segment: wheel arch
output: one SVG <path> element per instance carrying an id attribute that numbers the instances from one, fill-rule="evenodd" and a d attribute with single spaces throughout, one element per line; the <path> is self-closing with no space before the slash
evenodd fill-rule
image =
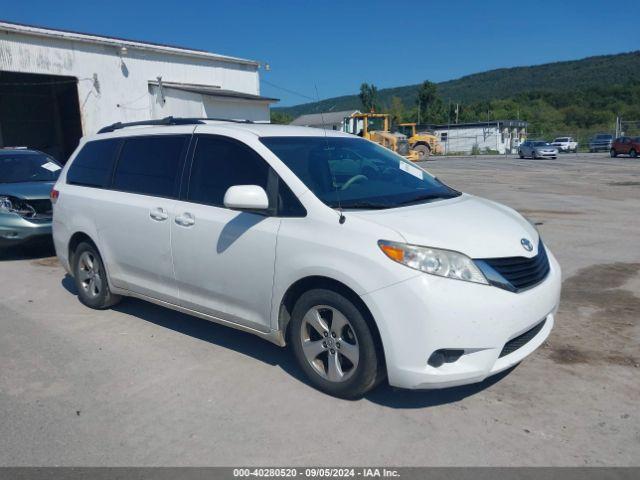
<path id="1" fill-rule="evenodd" d="M 278 313 L 278 327 L 283 336 L 285 342 L 287 342 L 289 333 L 288 329 L 294 305 L 303 293 L 313 289 L 325 289 L 333 291 L 344 296 L 352 302 L 363 314 L 372 331 L 378 352 L 382 355 L 382 359 L 385 365 L 384 358 L 384 347 L 378 326 L 371 312 L 365 303 L 357 293 L 347 285 L 342 282 L 326 276 L 318 275 L 310 275 L 302 278 L 290 285 L 280 301 Z"/>
<path id="2" fill-rule="evenodd" d="M 99 251 L 96 242 L 86 232 L 78 231 L 71 235 L 68 244 L 68 259 L 71 270 L 73 269 L 75 252 L 76 252 L 77 248 L 81 243 L 86 242 L 91 244 Z"/>

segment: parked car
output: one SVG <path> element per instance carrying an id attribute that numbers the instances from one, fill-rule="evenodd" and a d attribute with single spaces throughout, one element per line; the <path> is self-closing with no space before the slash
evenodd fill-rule
<path id="1" fill-rule="evenodd" d="M 558 153 L 558 149 L 547 142 L 543 141 L 534 141 L 528 140 L 519 145 L 518 153 L 520 158 L 531 157 L 532 159 L 547 158 L 557 159 Z"/>
<path id="2" fill-rule="evenodd" d="M 575 141 L 573 137 L 556 137 L 551 144 L 551 145 L 557 148 L 561 152 L 572 152 L 576 153 L 578 146 L 578 142 Z"/>
<path id="3" fill-rule="evenodd" d="M 51 157 L 39 151 L 21 148 L 1 148 L 0 153 L 0 247 L 18 244 L 33 240 L 46 238 L 51 236 L 52 207 L 49 195 L 62 167 L 58 162 Z"/>
<path id="4" fill-rule="evenodd" d="M 90 308 L 105 309 L 126 296 L 136 297 L 258 335 L 281 346 L 290 345 L 295 358 L 314 386 L 333 395 L 351 398 L 361 396 L 386 378 L 392 386 L 408 388 L 439 388 L 478 382 L 516 364 L 544 343 L 553 326 L 561 288 L 561 268 L 532 225 L 517 212 L 495 202 L 460 193 L 397 154 L 368 140 L 339 132 L 291 126 L 167 118 L 165 126 L 113 125 L 82 141 L 64 169 L 54 188 L 54 244 L 61 263 L 74 278 L 80 301 Z"/>
<path id="5" fill-rule="evenodd" d="M 624 136 L 622 137 L 616 138 L 611 147 L 610 152 L 610 157 L 615 157 L 619 155 L 628 155 L 633 158 L 637 157 L 640 150 L 640 137 L 632 137 Z"/>
<path id="6" fill-rule="evenodd" d="M 589 151 L 591 152 L 606 151 L 610 151 L 612 145 L 613 139 L 613 135 L 609 134 L 598 134 L 589 141 Z"/>

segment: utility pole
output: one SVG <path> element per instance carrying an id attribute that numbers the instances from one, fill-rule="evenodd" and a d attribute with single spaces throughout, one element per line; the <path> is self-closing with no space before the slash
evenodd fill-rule
<path id="1" fill-rule="evenodd" d="M 445 154 L 448 154 L 448 150 L 449 142 L 451 134 L 451 105 L 451 101 L 449 98 L 448 103 L 448 119 L 447 123 L 448 123 L 447 137 L 447 141 L 445 145 Z"/>

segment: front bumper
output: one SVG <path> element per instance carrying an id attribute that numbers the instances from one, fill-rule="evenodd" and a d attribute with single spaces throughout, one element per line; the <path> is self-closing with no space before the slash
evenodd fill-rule
<path id="1" fill-rule="evenodd" d="M 537 151 L 536 150 L 535 155 L 540 158 L 550 158 L 557 157 L 558 153 L 558 150 L 554 150 L 552 151 Z"/>
<path id="2" fill-rule="evenodd" d="M 36 221 L 30 221 L 14 213 L 0 213 L 0 245 L 11 245 L 25 242 L 39 238 L 43 238 L 51 235 L 52 229 L 52 223 L 51 219 L 44 219 Z"/>
<path id="3" fill-rule="evenodd" d="M 550 272 L 542 283 L 524 292 L 514 293 L 495 287 L 448 279 L 422 273 L 408 280 L 362 296 L 376 320 L 383 343 L 389 382 L 392 386 L 413 389 L 441 388 L 479 382 L 518 363 L 541 345 L 548 336 L 553 327 L 560 297 L 561 281 L 560 266 L 549 251 Z M 529 330 L 543 320 L 545 324 L 538 333 L 520 348 L 502 357 L 500 353 L 507 342 Z M 427 362 L 432 353 L 441 349 L 453 349 L 464 350 L 464 354 L 457 360 L 438 367 L 430 366 Z"/>

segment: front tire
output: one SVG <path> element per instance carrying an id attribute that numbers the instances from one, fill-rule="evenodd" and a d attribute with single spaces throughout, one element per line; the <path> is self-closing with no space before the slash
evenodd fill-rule
<path id="1" fill-rule="evenodd" d="M 612 148 L 610 151 L 610 157 L 614 158 L 617 157 L 617 153 L 615 149 Z"/>
<path id="2" fill-rule="evenodd" d="M 106 309 L 116 304 L 121 300 L 120 296 L 112 294 L 109 287 L 105 267 L 100 255 L 95 246 L 87 242 L 83 242 L 78 245 L 73 257 L 73 266 L 74 278 L 79 300 L 85 305 L 94 309 Z"/>
<path id="3" fill-rule="evenodd" d="M 419 161 L 425 160 L 429 158 L 430 154 L 430 149 L 427 145 L 419 144 L 421 145 L 416 145 L 413 149 L 418 155 Z"/>
<path id="4" fill-rule="evenodd" d="M 383 377 L 384 367 L 371 330 L 363 312 L 345 296 L 331 290 L 315 289 L 304 293 L 297 301 L 293 310 L 289 332 L 292 350 L 299 365 L 314 386 L 324 392 L 337 397 L 349 399 L 359 398 L 376 386 Z"/>
<path id="5" fill-rule="evenodd" d="M 637 158 L 637 153 L 635 149 L 631 149 L 633 150 L 630 150 L 629 154 L 631 158 Z"/>
<path id="6" fill-rule="evenodd" d="M 524 156 L 522 152 L 520 151 L 518 152 L 519 156 L 520 159 L 524 159 Z"/>

